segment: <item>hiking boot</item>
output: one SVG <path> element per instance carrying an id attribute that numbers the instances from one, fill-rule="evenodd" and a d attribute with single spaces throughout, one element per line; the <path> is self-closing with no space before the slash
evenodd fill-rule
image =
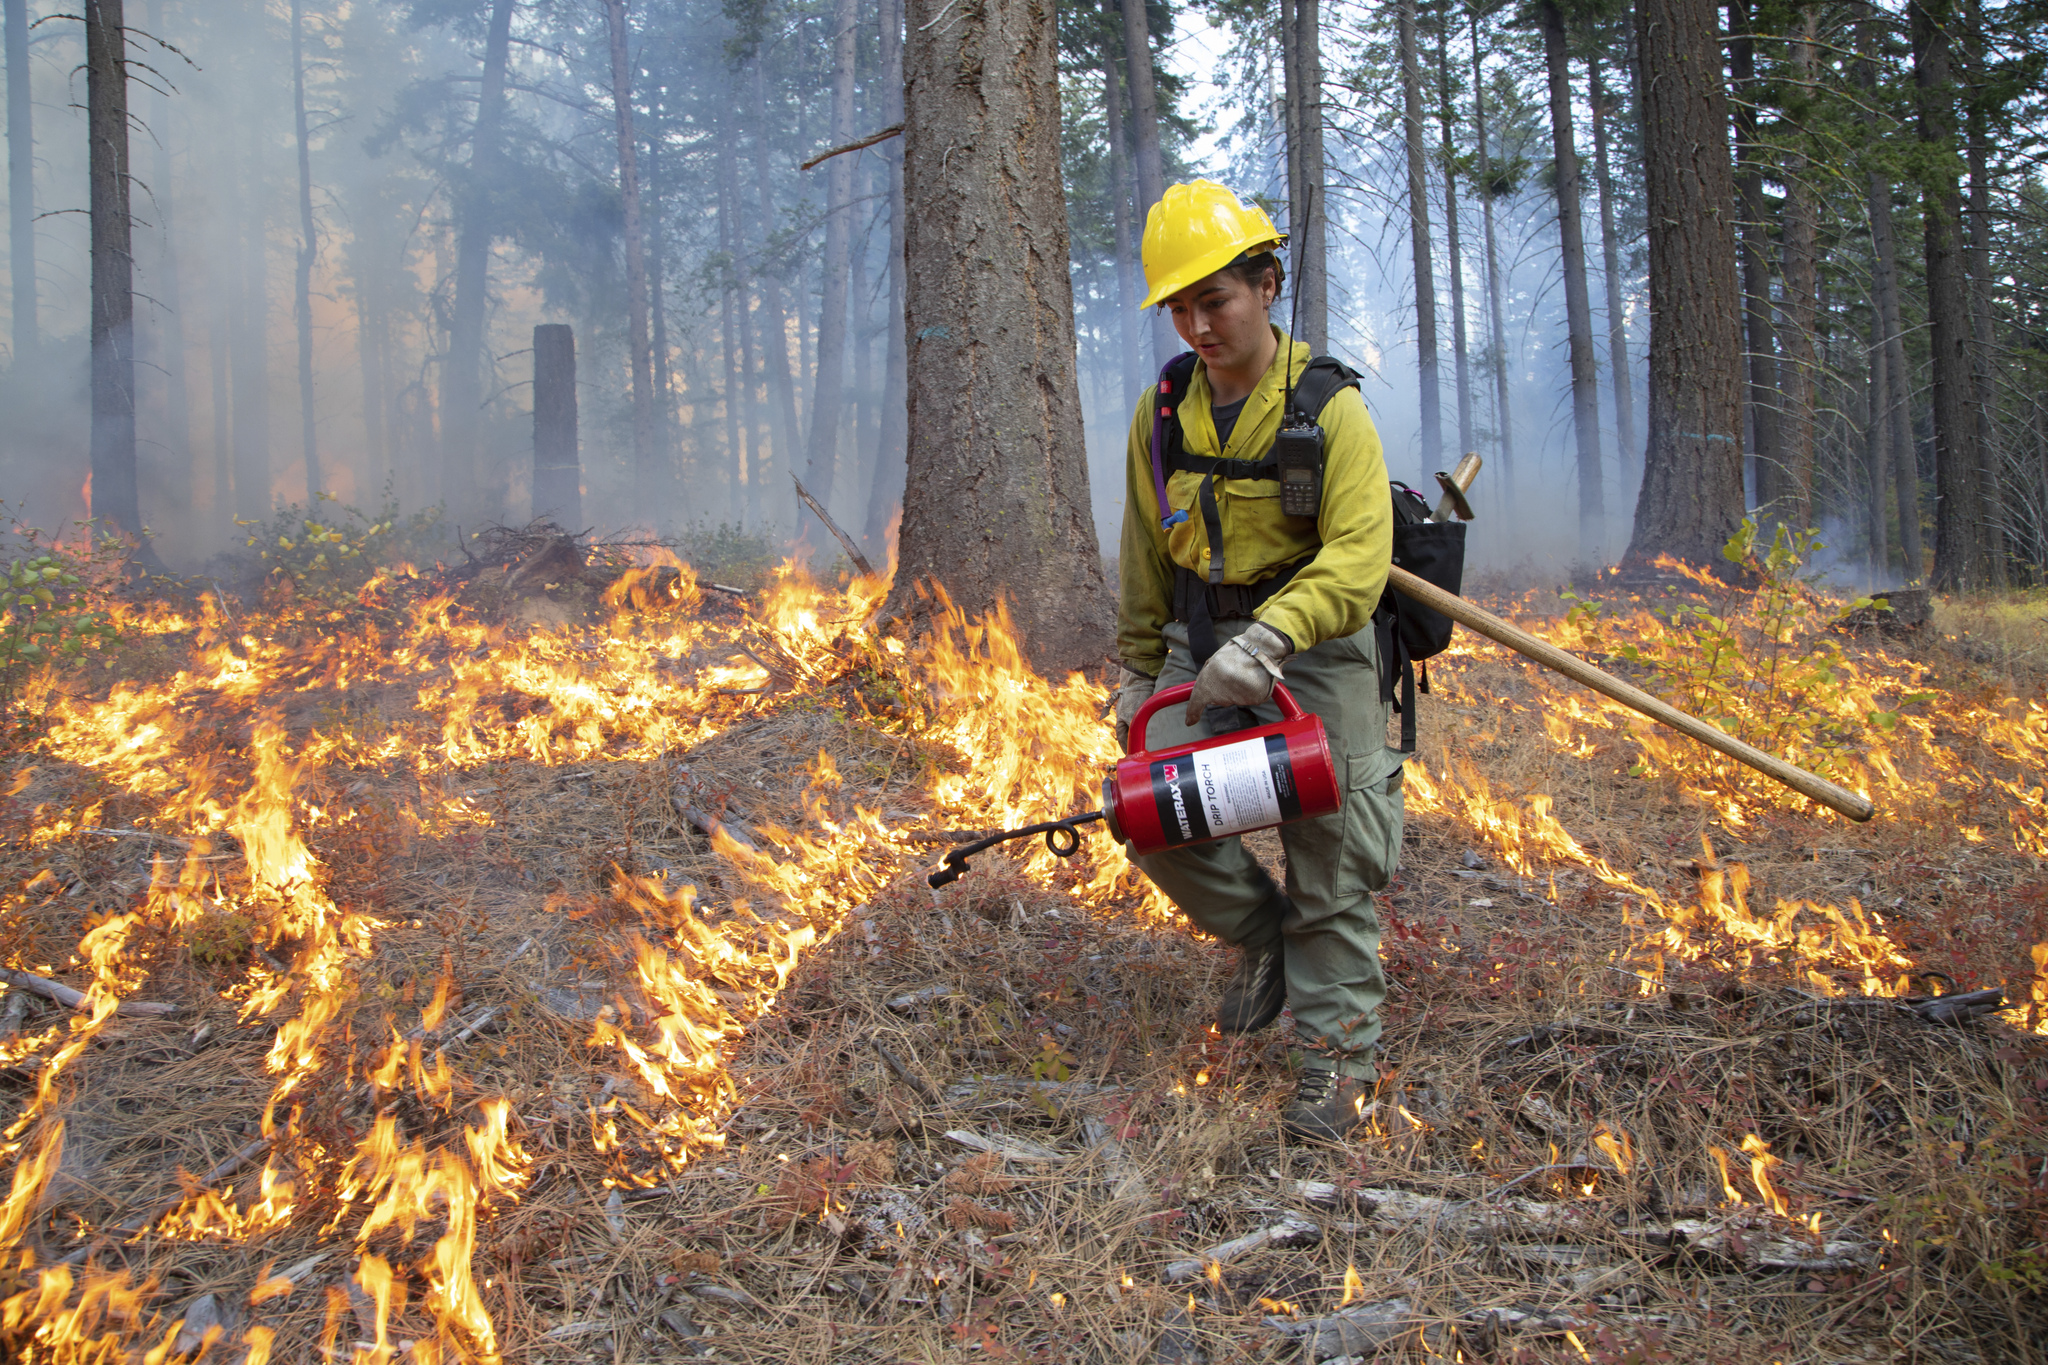
<path id="1" fill-rule="evenodd" d="M 1361 1112 L 1374 1087 L 1373 1080 L 1342 1073 L 1329 1060 L 1317 1059 L 1306 1062 L 1294 1097 L 1282 1112 L 1282 1129 L 1292 1138 L 1336 1142 L 1343 1140 L 1361 1120 Z"/>
<path id="2" fill-rule="evenodd" d="M 1227 1034 L 1248 1034 L 1263 1029 L 1279 1015 L 1286 1001 L 1283 942 L 1277 940 L 1263 948 L 1243 947 L 1236 970 L 1224 990 L 1217 1009 L 1217 1028 Z"/>

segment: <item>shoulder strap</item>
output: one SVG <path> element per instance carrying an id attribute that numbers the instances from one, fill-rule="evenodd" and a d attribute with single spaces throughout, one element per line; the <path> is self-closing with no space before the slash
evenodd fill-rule
<path id="1" fill-rule="evenodd" d="M 1194 351 L 1186 351 L 1174 357 L 1161 370 L 1157 397 L 1160 405 L 1173 420 L 1177 420 L 1177 410 L 1186 395 L 1198 358 Z"/>
<path id="2" fill-rule="evenodd" d="M 1318 419 L 1323 408 L 1345 387 L 1357 387 L 1363 376 L 1333 357 L 1325 355 L 1312 357 L 1296 380 L 1293 392 L 1293 405 L 1296 413 L 1310 421 Z"/>

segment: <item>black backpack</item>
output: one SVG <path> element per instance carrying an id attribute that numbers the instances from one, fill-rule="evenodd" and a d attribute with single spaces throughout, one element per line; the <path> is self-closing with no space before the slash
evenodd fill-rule
<path id="1" fill-rule="evenodd" d="M 1380 696 L 1402 715 L 1401 750 L 1411 754 L 1416 748 L 1415 692 L 1429 692 L 1426 666 L 1417 677 L 1417 665 L 1448 648 L 1454 620 L 1387 587 L 1371 616 L 1378 648 Z M 1465 535 L 1463 522 L 1430 522 L 1431 509 L 1423 496 L 1398 480 L 1390 482 L 1393 522 L 1393 563 L 1456 595 L 1461 590 Z M 1183 449 L 1177 411 L 1191 380 L 1197 357 L 1190 351 L 1175 357 L 1161 372 L 1157 400 L 1166 419 L 1165 446 L 1166 472 L 1190 470 L 1225 478 L 1278 478 L 1275 462 L 1189 456 Z M 1304 368 L 1293 387 L 1291 407 L 1282 419 L 1314 422 L 1339 390 L 1356 387 L 1362 376 L 1331 356 L 1315 356 Z M 1175 617 L 1190 625 L 1190 640 L 1200 664 L 1215 647 L 1207 595 L 1200 576 L 1176 566 Z M 1245 614 L 1284 586 L 1311 556 L 1240 592 Z"/>

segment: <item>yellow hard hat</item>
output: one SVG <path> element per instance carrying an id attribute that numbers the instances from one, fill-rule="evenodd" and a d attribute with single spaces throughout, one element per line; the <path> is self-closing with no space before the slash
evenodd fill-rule
<path id="1" fill-rule="evenodd" d="M 1244 256 L 1286 245 L 1287 238 L 1260 207 L 1243 205 L 1233 191 L 1214 181 L 1197 180 L 1168 187 L 1159 203 L 1149 210 L 1142 241 L 1142 259 L 1149 293 L 1141 306 L 1148 308 Z"/>

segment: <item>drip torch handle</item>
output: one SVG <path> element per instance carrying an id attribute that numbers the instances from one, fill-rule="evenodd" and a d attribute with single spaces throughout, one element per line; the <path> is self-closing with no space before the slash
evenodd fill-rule
<path id="1" fill-rule="evenodd" d="M 940 867 L 927 876 L 928 885 L 935 889 L 955 881 L 969 869 L 968 859 L 1003 842 L 1043 833 L 1049 851 L 1061 858 L 1072 857 L 1080 847 L 1080 826 L 1105 819 L 1102 809 L 1060 819 L 1000 832 L 950 850 L 944 855 Z"/>
<path id="2" fill-rule="evenodd" d="M 1184 702 L 1194 691 L 1194 683 L 1183 683 L 1158 691 L 1143 704 L 1130 726 L 1130 732 L 1142 744 L 1146 726 L 1154 712 L 1179 702 Z M 1273 697 L 1285 720 L 1299 719 L 1304 713 L 1284 683 L 1275 682 Z M 1132 750 L 1133 755 L 1143 750 Z"/>

